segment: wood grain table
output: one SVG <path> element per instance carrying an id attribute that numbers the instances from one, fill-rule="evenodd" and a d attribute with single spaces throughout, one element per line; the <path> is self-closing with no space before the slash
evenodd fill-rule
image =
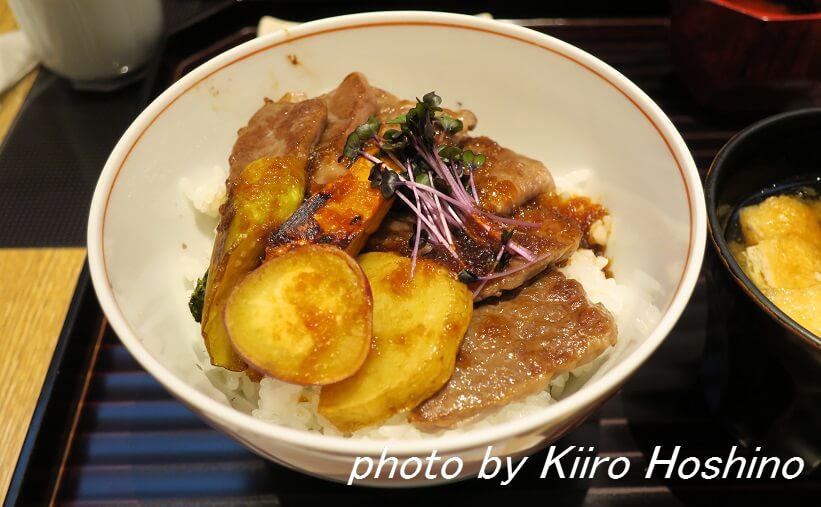
<path id="1" fill-rule="evenodd" d="M 4 499 L 28 428 L 55 345 L 85 257 L 85 248 L 4 248 L 0 245 L 0 334 L 4 346 L 3 354 L 0 354 L 0 449 L 0 500 Z M 36 70 L 0 96 L 0 144 L 5 137 L 36 77 Z M 0 0 L 0 33 L 16 29 L 16 24 L 5 0 Z"/>

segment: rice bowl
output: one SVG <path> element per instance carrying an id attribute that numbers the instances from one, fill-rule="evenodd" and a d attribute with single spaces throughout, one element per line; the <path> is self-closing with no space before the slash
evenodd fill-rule
<path id="1" fill-rule="evenodd" d="M 386 437 L 395 456 L 420 456 L 436 448 L 443 456 L 458 455 L 466 462 L 462 476 L 473 474 L 489 444 L 501 454 L 516 455 L 534 451 L 567 432 L 606 399 L 647 358 L 673 326 L 693 289 L 703 254 L 705 217 L 698 175 L 684 143 L 663 113 L 634 85 L 606 65 L 575 48 L 538 33 L 505 24 L 455 15 L 424 13 L 376 13 L 318 21 L 238 47 L 195 70 L 158 98 L 135 122 L 112 153 L 97 186 L 89 223 L 89 261 L 96 291 L 114 329 L 138 361 L 176 396 L 211 423 L 263 456 L 327 479 L 346 480 L 355 456 L 380 456 Z M 354 47 L 376 35 L 403 38 L 410 35 L 447 53 L 427 64 L 446 72 L 449 50 L 455 58 L 458 47 L 476 47 L 483 59 L 501 55 L 516 55 L 495 60 L 494 69 L 483 70 L 477 55 L 459 55 L 468 65 L 473 58 L 479 76 L 452 76 L 449 93 L 484 114 L 488 133 L 545 161 L 560 181 L 581 167 L 595 168 L 597 186 L 614 219 L 607 255 L 615 259 L 614 278 L 645 301 L 650 297 L 660 314 L 655 323 L 650 307 L 622 298 L 633 318 L 619 328 L 624 339 L 580 387 L 572 375 L 559 403 L 545 397 L 509 419 L 420 439 L 388 424 L 379 441 L 340 437 L 286 427 L 303 425 L 297 421 L 274 424 L 248 415 L 255 409 L 272 418 L 271 404 L 294 394 L 272 391 L 260 408 L 252 402 L 235 409 L 201 369 L 203 357 L 197 357 L 197 329 L 185 312 L 185 286 L 179 274 L 187 273 L 180 249 L 182 244 L 190 256 L 207 255 L 213 221 L 203 220 L 180 190 L 180 177 L 199 184 L 209 168 L 222 165 L 235 133 L 264 95 L 277 96 L 291 88 L 318 94 L 352 67 L 351 61 L 337 61 L 323 47 Z M 361 60 L 356 66 L 403 93 L 435 88 L 439 81 L 404 82 L 397 73 Z M 537 111 L 544 129 L 513 139 L 520 118 Z M 237 380 L 226 379 L 217 382 L 250 402 L 255 394 Z M 410 62 L 429 51 L 400 45 L 391 49 Z M 523 86 L 506 105 L 493 102 L 500 89 L 512 90 L 515 82 Z M 294 68 L 286 57 L 296 52 L 302 65 Z M 441 44 L 442 37 L 460 44 Z"/>

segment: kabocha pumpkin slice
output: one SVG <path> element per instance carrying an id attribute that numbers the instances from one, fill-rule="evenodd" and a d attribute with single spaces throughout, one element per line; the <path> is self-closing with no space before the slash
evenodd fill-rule
<path id="1" fill-rule="evenodd" d="M 446 383 L 453 373 L 457 351 L 470 321 L 473 309 L 471 292 L 449 270 L 427 259 L 419 259 L 411 278 L 411 259 L 391 253 L 373 252 L 359 256 L 358 261 L 368 278 L 373 294 L 373 347 L 361 369 L 353 376 L 341 382 L 324 386 L 321 391 L 318 411 L 339 429 L 348 432 L 383 422 L 395 414 L 412 408 L 432 395 Z"/>
<path id="2" fill-rule="evenodd" d="M 367 239 L 379 226 L 395 199 L 384 197 L 379 188 L 374 188 L 369 179 L 374 163 L 364 158 L 358 158 L 346 173 L 337 179 L 321 187 L 318 192 L 307 199 L 270 237 L 266 252 L 266 259 L 272 258 L 296 245 L 320 242 L 326 244 L 337 246 L 352 255 L 357 255 L 364 245 Z"/>
<path id="3" fill-rule="evenodd" d="M 280 380 L 303 385 L 322 385 L 340 381 L 354 374 L 364 362 L 371 345 L 372 329 L 372 298 L 368 281 L 356 261 L 338 247 L 307 245 L 295 248 L 265 263 L 247 275 L 231 294 L 225 307 L 224 318 L 229 337 L 236 352 L 253 369 Z"/>

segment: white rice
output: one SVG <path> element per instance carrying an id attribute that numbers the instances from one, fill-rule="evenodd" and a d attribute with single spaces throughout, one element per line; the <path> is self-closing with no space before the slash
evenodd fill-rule
<path id="1" fill-rule="evenodd" d="M 605 276 L 604 269 L 609 262 L 606 257 L 598 256 L 591 250 L 580 249 L 573 254 L 561 271 L 564 275 L 580 282 L 592 302 L 604 305 L 616 318 L 619 335 L 618 344 L 593 361 L 553 379 L 546 390 L 509 404 L 481 419 L 464 424 L 454 429 L 435 432 L 422 432 L 407 421 L 407 414 L 400 414 L 379 426 L 362 429 L 352 434 L 351 438 L 379 440 L 426 438 L 440 436 L 445 433 L 458 433 L 490 426 L 524 417 L 554 403 L 563 396 L 576 391 L 585 383 L 595 377 L 600 365 L 611 356 L 616 361 L 632 336 L 645 334 L 660 319 L 660 311 L 652 304 L 653 296 L 660 288 L 657 282 L 644 273 L 638 272 L 632 274 L 620 284 L 616 280 Z M 284 426 L 331 435 L 344 435 L 317 412 L 319 388 L 298 386 L 267 377 L 256 384 L 243 373 L 237 373 L 210 366 L 201 344 L 197 355 L 203 359 L 201 365 L 212 385 L 225 394 L 231 405 L 260 419 Z M 184 192 L 197 210 L 213 216 L 224 198 L 224 181 L 211 179 L 196 187 L 187 182 L 180 182 Z M 588 170 L 579 170 L 556 179 L 557 187 L 569 195 L 587 195 L 596 201 L 599 197 L 587 188 L 593 174 Z M 608 217 L 591 228 L 590 240 L 604 246 L 611 233 L 611 222 Z M 192 268 L 186 276 L 188 286 L 192 286 L 197 276 L 201 276 L 204 264 L 200 263 L 196 269 Z M 215 185 L 222 188 L 221 194 Z"/>
<path id="2" fill-rule="evenodd" d="M 217 218 L 219 215 L 219 208 L 226 196 L 226 189 L 225 182 L 227 175 L 225 169 L 217 165 L 213 165 L 208 171 L 204 171 L 195 183 L 187 178 L 180 178 L 179 183 L 181 189 L 196 210 L 210 217 Z"/>

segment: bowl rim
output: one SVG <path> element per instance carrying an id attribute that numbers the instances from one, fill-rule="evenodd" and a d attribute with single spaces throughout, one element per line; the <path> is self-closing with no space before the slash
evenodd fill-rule
<path id="1" fill-rule="evenodd" d="M 387 447 L 393 456 L 417 456 L 433 452 L 457 452 L 544 430 L 554 421 L 567 419 L 596 403 L 601 403 L 614 393 L 663 341 L 683 311 L 696 284 L 702 263 L 706 239 L 706 214 L 700 178 L 689 150 L 670 120 L 652 100 L 634 84 L 610 66 L 574 46 L 544 34 L 509 23 L 460 14 L 423 11 L 393 11 L 352 14 L 313 21 L 246 42 L 215 57 L 192 71 L 167 89 L 142 112 L 126 131 L 111 153 L 101 173 L 91 204 L 88 234 L 88 258 L 93 284 L 101 305 L 112 327 L 136 360 L 168 389 L 176 398 L 215 421 L 223 423 L 229 421 L 236 430 L 242 430 L 297 447 L 343 455 L 378 455 Z M 106 266 L 103 244 L 106 211 L 119 171 L 125 164 L 130 153 L 153 122 L 180 97 L 213 74 L 244 58 L 305 38 L 342 30 L 364 29 L 385 26 L 422 26 L 467 30 L 505 38 L 541 48 L 575 63 L 607 82 L 642 113 L 662 139 L 679 170 L 689 209 L 689 237 L 688 250 L 680 280 L 669 305 L 655 327 L 635 350 L 601 377 L 561 401 L 519 419 L 490 427 L 429 438 L 375 441 L 331 436 L 281 426 L 252 417 L 212 398 L 189 385 L 170 371 L 147 351 L 128 324 L 114 297 Z"/>
<path id="2" fill-rule="evenodd" d="M 747 296 L 766 313 L 770 315 L 781 327 L 798 337 L 809 345 L 821 350 L 821 338 L 802 326 L 775 305 L 752 281 L 741 268 L 730 251 L 729 244 L 723 234 L 717 233 L 722 229 L 718 217 L 716 196 L 719 177 L 726 169 L 728 160 L 737 149 L 761 132 L 779 125 L 810 117 L 817 117 L 821 124 L 821 107 L 799 109 L 770 116 L 750 125 L 729 139 L 720 150 L 712 162 L 705 179 L 704 190 L 710 240 L 721 261 L 733 279 Z"/>

